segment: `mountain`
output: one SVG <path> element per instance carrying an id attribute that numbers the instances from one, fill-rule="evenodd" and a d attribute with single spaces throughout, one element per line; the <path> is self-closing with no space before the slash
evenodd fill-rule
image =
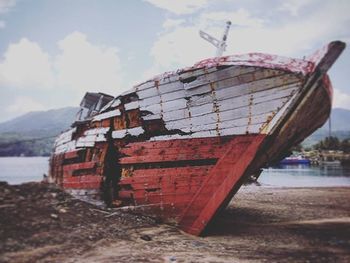
<path id="1" fill-rule="evenodd" d="M 46 111 L 31 112 L 6 122 L 0 123 L 0 156 L 17 156 L 21 155 L 30 156 L 46 156 L 50 154 L 55 137 L 62 131 L 68 129 L 75 118 L 78 108 L 74 107 L 69 107 L 65 108 L 57 109 Z M 332 110 L 331 116 L 332 132 L 332 136 L 336 136 L 340 139 L 350 138 L 350 110 L 337 108 Z M 304 141 L 303 146 L 307 147 L 315 144 L 329 135 L 328 121 L 327 123 Z"/>
<path id="2" fill-rule="evenodd" d="M 345 139 L 350 138 L 350 110 L 339 108 L 333 108 L 332 111 L 330 121 L 331 119 L 331 136 L 337 137 L 342 140 Z M 303 145 L 304 146 L 308 147 L 315 144 L 326 137 L 329 136 L 329 121 L 327 121 L 323 126 L 316 131 L 306 139 L 304 140 Z"/>
<path id="3" fill-rule="evenodd" d="M 51 151 L 54 138 L 62 131 L 68 129 L 75 118 L 78 108 L 74 107 L 67 107 L 65 108 L 43 111 L 30 112 L 6 122 L 0 123 L 0 156 L 16 156 L 20 155 L 31 156 L 36 156 L 49 155 Z"/>

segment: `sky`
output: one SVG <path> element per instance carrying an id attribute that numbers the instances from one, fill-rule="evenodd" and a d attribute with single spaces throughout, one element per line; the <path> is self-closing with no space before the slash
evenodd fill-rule
<path id="1" fill-rule="evenodd" d="M 201 60 L 215 55 L 215 48 L 199 37 L 198 30 L 202 30 L 218 38 L 222 35 L 226 20 L 232 21 L 225 55 L 261 52 L 300 58 L 311 54 L 329 42 L 335 40 L 341 40 L 350 43 L 350 1 L 344 0 L 174 0 L 0 0 L 0 106 L 0 123 L 30 111 L 45 110 L 69 106 L 78 106 L 85 92 L 103 92 L 115 96 L 137 84 L 161 73 L 192 65 Z M 347 77 L 350 76 L 350 47 L 348 47 L 329 72 L 334 88 L 334 96 L 333 107 L 340 107 L 350 109 L 350 85 Z"/>

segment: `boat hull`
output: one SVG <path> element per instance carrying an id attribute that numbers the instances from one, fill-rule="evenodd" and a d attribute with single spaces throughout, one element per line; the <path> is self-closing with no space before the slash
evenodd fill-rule
<path id="1" fill-rule="evenodd" d="M 245 62 L 229 59 L 207 61 L 192 68 L 159 77 L 138 86 L 113 100 L 88 121 L 78 124 L 60 136 L 56 142 L 55 151 L 50 160 L 50 178 L 75 196 L 88 200 L 103 200 L 107 205 L 131 210 L 156 217 L 175 224 L 185 231 L 195 235 L 203 234 L 206 227 L 227 204 L 249 176 L 258 175 L 263 167 L 278 163 L 292 146 L 297 144 L 326 122 L 331 110 L 332 88 L 326 72 L 344 47 L 337 43 L 329 46 L 314 58 L 314 64 L 303 61 L 289 60 L 284 63 L 274 57 L 266 57 L 262 63 L 259 56 L 252 56 Z"/>

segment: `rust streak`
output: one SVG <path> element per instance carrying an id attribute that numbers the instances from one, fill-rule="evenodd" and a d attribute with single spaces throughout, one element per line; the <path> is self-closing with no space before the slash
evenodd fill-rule
<path id="1" fill-rule="evenodd" d="M 249 100 L 249 106 L 248 121 L 246 130 L 246 134 L 249 134 L 249 126 L 251 125 L 252 121 L 252 111 L 253 101 L 254 99 L 253 94 L 251 94 Z"/>
<path id="2" fill-rule="evenodd" d="M 214 84 L 213 82 L 210 82 L 211 95 L 213 99 L 213 110 L 216 114 L 217 119 L 216 124 L 216 130 L 217 136 L 220 136 L 220 122 L 221 124 L 220 115 L 220 110 L 217 102 L 216 93 L 215 89 Z"/>

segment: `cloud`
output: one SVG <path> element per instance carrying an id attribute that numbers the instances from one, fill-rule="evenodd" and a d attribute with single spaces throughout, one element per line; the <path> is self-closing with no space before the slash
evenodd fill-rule
<path id="1" fill-rule="evenodd" d="M 203 12 L 199 18 L 201 27 L 202 26 L 206 26 L 210 24 L 215 24 L 219 26 L 218 21 L 221 25 L 228 20 L 231 20 L 236 28 L 237 26 L 250 27 L 260 27 L 263 25 L 264 21 L 263 19 L 254 17 L 246 10 L 242 8 L 241 8 L 236 11 L 230 11 L 208 12 Z"/>
<path id="2" fill-rule="evenodd" d="M 16 0 L 0 0 L 0 15 L 1 13 L 5 13 L 7 12 L 16 4 Z"/>
<path id="3" fill-rule="evenodd" d="M 300 57 L 308 55 L 328 42 L 334 39 L 348 39 L 349 37 L 347 25 L 350 23 L 350 5 L 348 1 L 340 1 L 325 2 L 321 5 L 317 4 L 312 10 L 297 20 L 293 19 L 280 19 L 278 23 L 265 13 L 257 15 L 255 11 L 250 12 L 248 9 L 241 8 L 233 11 L 229 10 L 212 12 L 206 11 L 187 19 L 185 23 L 173 26 L 170 30 L 166 30 L 160 34 L 154 43 L 150 53 L 154 60 L 154 65 L 148 72 L 156 70 L 171 70 L 179 67 L 188 66 L 196 62 L 200 59 L 213 56 L 215 53 L 215 48 L 203 40 L 198 35 L 199 29 L 202 29 L 216 38 L 220 38 L 225 26 L 225 21 L 231 20 L 232 24 L 227 43 L 227 50 L 225 54 L 234 54 L 254 52 L 260 52 L 276 54 L 295 57 Z M 284 16 L 280 6 L 276 6 L 272 13 L 276 16 L 279 15 Z M 304 6 L 301 1 L 299 7 Z M 312 0 L 304 2 L 309 4 Z M 292 3 L 292 0 L 287 3 Z"/>
<path id="4" fill-rule="evenodd" d="M 52 88 L 54 83 L 54 78 L 49 55 L 43 51 L 38 44 L 23 37 L 18 43 L 10 44 L 4 55 L 4 59 L 0 64 L 0 85 L 18 88 L 32 88 L 36 89 L 47 88 Z"/>
<path id="5" fill-rule="evenodd" d="M 281 7 L 279 9 L 283 11 L 287 11 L 289 13 L 293 16 L 298 16 L 299 14 L 299 10 L 315 1 L 313 0 L 284 0 Z"/>
<path id="6" fill-rule="evenodd" d="M 121 65 L 117 49 L 113 47 L 108 47 L 91 44 L 87 39 L 86 35 L 79 32 L 73 32 L 57 43 L 60 51 L 57 56 L 51 56 L 42 50 L 38 43 L 33 42 L 23 37 L 18 43 L 10 44 L 4 55 L 3 61 L 0 61 L 0 86 L 4 86 L 21 89 L 39 90 L 48 89 L 58 89 L 69 90 L 81 97 L 85 91 L 98 91 L 115 94 L 121 85 Z"/>
<path id="7" fill-rule="evenodd" d="M 57 85 L 60 87 L 81 91 L 99 91 L 114 94 L 116 93 L 121 85 L 121 65 L 117 48 L 94 45 L 87 40 L 87 36 L 79 32 L 73 32 L 57 43 L 61 51 L 55 60 L 55 69 L 57 72 Z"/>
<path id="8" fill-rule="evenodd" d="M 163 28 L 167 30 L 167 29 L 171 29 L 175 27 L 177 27 L 184 23 L 187 20 L 183 19 L 169 19 L 165 20 L 165 21 L 162 26 L 163 26 Z"/>
<path id="9" fill-rule="evenodd" d="M 26 94 L 23 96 L 17 97 L 13 102 L 2 100 L 8 105 L 4 105 L 4 112 L 5 118 L 0 116 L 2 120 L 11 117 L 17 116 L 29 111 L 42 110 L 55 107 L 72 106 L 77 106 L 85 93 L 89 91 L 95 92 L 104 92 L 113 95 L 123 91 L 120 89 L 121 85 L 121 63 L 119 57 L 117 48 L 94 44 L 88 41 L 87 36 L 79 32 L 73 32 L 58 42 L 58 54 L 54 55 L 46 53 L 38 44 L 25 38 L 23 38 L 16 43 L 10 44 L 4 54 L 3 59 L 0 63 L 0 90 L 3 90 L 4 94 Z"/>
<path id="10" fill-rule="evenodd" d="M 154 43 L 150 52 L 150 54 L 154 60 L 153 66 L 144 73 L 144 77 L 149 78 L 164 71 L 174 70 L 180 67 L 189 66 L 202 59 L 209 57 L 214 56 L 215 52 L 215 48 L 209 43 L 200 38 L 198 33 L 200 29 L 203 29 L 215 37 L 220 38 L 225 26 L 225 22 L 230 19 L 242 27 L 255 28 L 253 29 L 260 28 L 264 21 L 260 19 L 252 17 L 248 11 L 240 8 L 239 10 L 230 12 L 226 11 L 218 12 L 205 12 L 194 18 L 193 23 L 183 23 L 187 20 L 181 19 L 177 20 L 173 19 L 167 19 L 162 27 L 166 30 L 160 34 Z M 236 37 L 234 42 L 237 42 Z"/>
<path id="11" fill-rule="evenodd" d="M 350 95 L 343 92 L 338 89 L 335 89 L 334 87 L 333 100 L 333 107 L 336 108 L 340 108 L 349 109 L 350 111 Z"/>
<path id="12" fill-rule="evenodd" d="M 0 29 L 5 28 L 6 24 L 5 21 L 0 20 Z"/>
<path id="13" fill-rule="evenodd" d="M 177 15 L 188 14 L 194 13 L 200 9 L 204 8 L 208 2 L 208 0 L 174 0 L 143 0 L 159 8 L 164 9 L 168 11 Z"/>
<path id="14" fill-rule="evenodd" d="M 44 110 L 45 108 L 43 105 L 33 99 L 32 98 L 23 96 L 24 97 L 17 97 L 13 103 L 8 107 L 6 108 L 6 112 L 7 112 L 14 115 L 20 115 L 27 112 L 31 111 L 35 111 Z"/>
<path id="15" fill-rule="evenodd" d="M 185 27 L 180 27 L 173 31 L 161 35 L 155 42 L 149 54 L 153 57 L 154 62 L 152 67 L 147 70 L 143 75 L 143 80 L 148 79 L 163 72 L 177 69 L 178 68 L 192 65 L 195 62 L 204 58 L 209 54 L 214 54 L 212 47 L 199 38 L 198 32 L 198 28 L 190 26 Z"/>

